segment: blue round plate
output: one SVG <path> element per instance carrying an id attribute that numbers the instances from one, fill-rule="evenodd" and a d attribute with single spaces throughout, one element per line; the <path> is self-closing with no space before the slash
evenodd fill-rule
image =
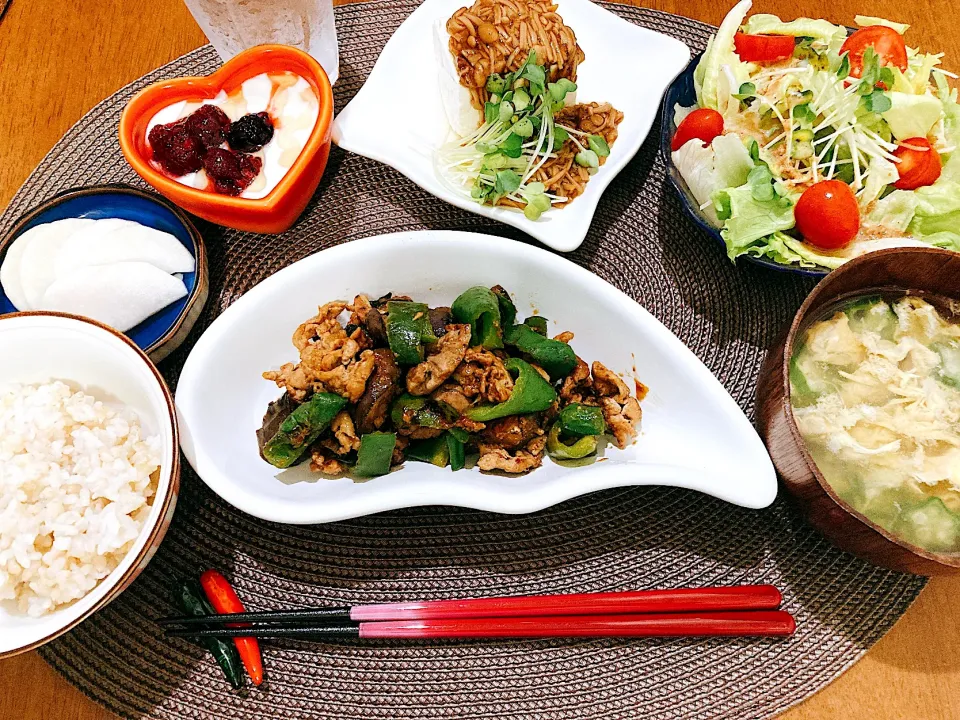
<path id="1" fill-rule="evenodd" d="M 696 93 L 693 79 L 694 71 L 700 60 L 702 52 L 692 59 L 687 67 L 668 88 L 664 96 L 660 114 L 661 128 L 660 151 L 667 169 L 668 176 L 679 197 L 686 212 L 701 228 L 715 238 L 726 253 L 726 246 L 718 229 L 713 226 L 702 212 L 697 202 L 671 157 L 671 143 L 675 128 L 673 120 L 675 104 L 688 107 L 696 104 Z M 748 256 L 743 256 L 746 261 L 778 271 L 814 277 L 824 277 L 829 271 L 779 264 L 767 259 Z"/>
<path id="2" fill-rule="evenodd" d="M 125 333 L 157 363 L 178 347 L 189 332 L 201 312 L 208 295 L 207 260 L 202 238 L 188 217 L 178 208 L 163 198 L 126 185 L 114 184 L 71 189 L 58 194 L 42 203 L 22 217 L 0 242 L 0 264 L 9 246 L 18 236 L 33 226 L 68 218 L 122 218 L 172 234 L 191 252 L 196 260 L 196 271 L 182 276 L 188 292 L 185 297 L 160 311 Z M 0 315 L 18 311 L 0 287 Z"/>

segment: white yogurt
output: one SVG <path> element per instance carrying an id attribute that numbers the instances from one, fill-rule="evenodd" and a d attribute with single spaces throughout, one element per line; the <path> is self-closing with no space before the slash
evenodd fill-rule
<path id="1" fill-rule="evenodd" d="M 274 124 L 274 135 L 270 142 L 254 155 L 261 158 L 263 165 L 259 175 L 239 197 L 254 199 L 263 198 L 276 187 L 302 152 L 319 117 L 319 100 L 309 83 L 302 77 L 290 72 L 274 74 L 262 73 L 243 82 L 237 92 L 229 96 L 222 90 L 213 98 L 201 102 L 179 101 L 160 110 L 151 119 L 146 131 L 147 136 L 156 125 L 172 123 L 190 115 L 202 105 L 210 104 L 221 108 L 233 122 L 247 114 L 268 111 Z M 174 178 L 182 184 L 199 189 L 208 189 L 210 184 L 204 170 Z"/>

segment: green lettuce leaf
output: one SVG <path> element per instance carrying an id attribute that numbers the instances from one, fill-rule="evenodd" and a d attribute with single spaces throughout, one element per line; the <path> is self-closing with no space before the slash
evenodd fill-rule
<path id="1" fill-rule="evenodd" d="M 799 18 L 789 22 L 782 21 L 778 16 L 770 14 L 757 14 L 750 17 L 744 25 L 744 32 L 751 34 L 785 35 L 797 37 L 810 37 L 820 41 L 825 45 L 839 48 L 842 44 L 846 37 L 846 30 L 842 27 L 821 19 Z"/>
<path id="2" fill-rule="evenodd" d="M 672 154 L 672 159 L 701 207 L 709 202 L 716 191 L 739 186 L 745 183 L 750 172 L 754 166 L 752 158 L 738 135 L 733 133 L 719 136 L 713 140 L 710 146 L 705 147 L 698 141 L 690 141 Z M 717 228 L 721 225 L 712 203 L 703 208 L 703 212 Z"/>
<path id="3" fill-rule="evenodd" d="M 731 99 L 731 95 L 749 76 L 747 64 L 740 61 L 734 47 L 734 37 L 751 6 L 751 0 L 741 0 L 727 15 L 719 27 L 716 34 L 710 38 L 706 49 L 694 73 L 694 80 L 699 106 L 715 109 L 722 113 Z M 736 88 L 729 88 L 730 83 L 724 71 L 726 65 L 735 79 Z"/>
<path id="4" fill-rule="evenodd" d="M 792 201 L 774 196 L 772 200 L 757 201 L 754 196 L 750 184 L 738 187 L 714 192 L 714 202 L 719 218 L 723 223 L 721 234 L 726 244 L 728 257 L 732 260 L 743 254 L 750 253 L 750 249 L 759 241 L 776 232 L 790 229 L 795 225 Z"/>
<path id="5" fill-rule="evenodd" d="M 927 91 L 930 80 L 931 73 L 940 63 L 943 54 L 935 54 L 917 53 L 910 58 L 907 70 L 904 75 L 911 86 L 914 94 L 923 94 Z"/>
<path id="6" fill-rule="evenodd" d="M 892 28 L 902 35 L 909 29 L 910 25 L 896 22 L 877 17 L 869 16 L 855 15 L 855 23 L 860 27 L 867 27 L 880 25 Z"/>
<path id="7" fill-rule="evenodd" d="M 960 252 L 960 236 L 957 232 L 949 231 L 941 231 L 922 237 L 925 244 L 952 250 L 956 252 Z"/>
<path id="8" fill-rule="evenodd" d="M 870 159 L 867 180 L 859 199 L 860 206 L 864 207 L 878 199 L 887 186 L 897 181 L 899 177 L 897 167 L 894 163 L 879 156 L 875 156 Z"/>
<path id="9" fill-rule="evenodd" d="M 936 235 L 938 244 L 947 243 L 960 247 L 960 182 L 942 177 L 935 185 L 920 188 L 914 191 L 917 201 L 917 207 L 909 229 L 911 234 L 928 242 L 930 237 Z"/>
<path id="10" fill-rule="evenodd" d="M 834 269 L 851 259 L 870 252 L 897 247 L 923 247 L 933 244 L 927 241 L 909 237 L 897 237 L 857 240 L 838 250 L 832 251 L 821 250 L 799 240 L 784 235 L 783 242 L 801 258 L 805 267 L 817 266 L 829 269 Z"/>
<path id="11" fill-rule="evenodd" d="M 742 139 L 735 133 L 718 136 L 713 141 L 711 146 L 715 154 L 715 167 L 724 188 L 738 187 L 747 182 L 748 175 L 754 167 L 754 163 Z"/>
<path id="12" fill-rule="evenodd" d="M 822 253 L 813 247 L 801 241 L 781 233 L 777 235 L 780 241 L 795 258 L 794 264 L 807 268 L 821 268 L 834 269 L 846 262 L 847 258 Z"/>
<path id="13" fill-rule="evenodd" d="M 945 234 L 937 234 L 920 240 L 908 237 L 892 238 L 883 238 L 857 241 L 837 251 L 824 251 L 817 248 L 782 232 L 776 232 L 755 242 L 742 254 L 774 261 L 780 264 L 792 265 L 807 268 L 835 269 L 851 259 L 869 252 L 896 247 L 924 247 L 932 245 L 957 250 L 960 246 L 955 245 L 955 237 Z"/>
<path id="14" fill-rule="evenodd" d="M 919 199 L 913 191 L 896 190 L 875 202 L 863 219 L 864 225 L 881 225 L 887 228 L 906 233 L 914 217 Z"/>
<path id="15" fill-rule="evenodd" d="M 951 147 L 957 148 L 960 143 L 960 107 L 956 100 L 956 90 L 951 90 L 946 84 L 945 78 L 939 73 L 934 73 L 939 89 L 938 96 L 943 104 L 944 112 L 944 139 L 946 144 Z M 955 150 L 947 155 L 940 156 L 944 166 L 938 183 L 946 181 L 960 182 L 960 150 Z M 939 87 L 942 83 L 945 87 Z"/>
<path id="16" fill-rule="evenodd" d="M 714 226 L 719 227 L 720 223 L 713 206 L 707 204 L 714 192 L 725 187 L 714 167 L 715 158 L 712 149 L 704 146 L 698 142 L 687 142 L 679 150 L 672 152 L 672 159 L 698 204 L 702 207 L 702 212 Z"/>

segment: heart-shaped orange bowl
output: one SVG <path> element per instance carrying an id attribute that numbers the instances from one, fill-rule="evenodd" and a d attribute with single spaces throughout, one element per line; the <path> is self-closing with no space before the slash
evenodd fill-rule
<path id="1" fill-rule="evenodd" d="M 188 212 L 217 224 L 241 230 L 265 233 L 279 233 L 289 228 L 304 210 L 318 186 L 329 157 L 334 102 L 331 85 L 321 65 L 308 54 L 293 47 L 281 45 L 260 45 L 240 53 L 211 75 L 204 77 L 188 77 L 158 82 L 147 87 L 130 100 L 122 113 L 119 128 L 119 140 L 123 154 L 135 171 L 159 192 Z M 183 100 L 201 101 L 213 98 L 222 90 L 229 94 L 247 80 L 262 73 L 279 73 L 286 71 L 296 73 L 312 87 L 319 101 L 319 114 L 315 125 L 300 155 L 275 187 L 264 198 L 254 199 L 230 196 L 188 186 L 162 173 L 151 161 L 152 152 L 147 141 L 147 131 L 151 119 L 162 109 Z"/>

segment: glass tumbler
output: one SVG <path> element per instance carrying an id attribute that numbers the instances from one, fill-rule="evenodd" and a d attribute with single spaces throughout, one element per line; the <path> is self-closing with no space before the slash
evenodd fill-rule
<path id="1" fill-rule="evenodd" d="M 312 55 L 324 68 L 332 85 L 337 80 L 339 69 L 339 56 L 332 0 L 185 0 L 186 5 L 224 62 L 247 48 L 261 44 L 283 44 L 297 47 Z"/>

